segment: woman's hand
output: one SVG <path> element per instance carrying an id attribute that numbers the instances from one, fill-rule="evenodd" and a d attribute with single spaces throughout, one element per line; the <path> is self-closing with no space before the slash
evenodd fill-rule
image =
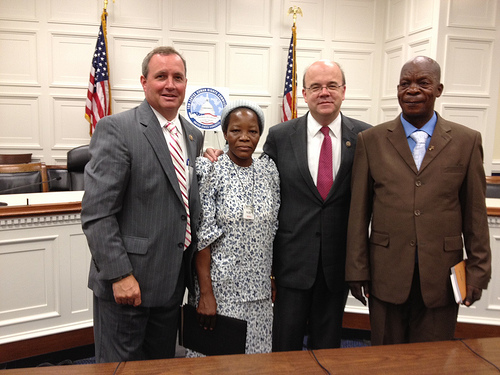
<path id="1" fill-rule="evenodd" d="M 275 280 L 274 276 L 271 276 L 271 289 L 272 293 L 271 298 L 272 296 L 272 300 L 273 304 L 275 302 L 277 289 Z"/>
<path id="2" fill-rule="evenodd" d="M 200 295 L 200 300 L 197 309 L 198 317 L 198 321 L 201 326 L 206 330 L 212 330 L 215 328 L 217 303 L 213 293 L 208 293 Z"/>
<path id="3" fill-rule="evenodd" d="M 215 327 L 215 322 L 217 306 L 216 300 L 214 296 L 211 279 L 210 269 L 211 257 L 211 250 L 209 245 L 207 247 L 197 252 L 195 256 L 195 264 L 200 290 L 200 300 L 197 309 L 197 315 L 199 324 L 206 330 L 213 330 Z"/>

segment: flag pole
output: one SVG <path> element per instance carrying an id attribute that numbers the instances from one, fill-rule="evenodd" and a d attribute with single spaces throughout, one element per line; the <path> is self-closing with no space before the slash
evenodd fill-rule
<path id="1" fill-rule="evenodd" d="M 292 37 L 293 43 L 292 52 L 293 56 L 292 73 L 293 80 L 292 85 L 292 98 L 293 96 L 291 112 L 292 114 L 292 118 L 297 118 L 297 110 L 296 106 L 297 102 L 297 77 L 296 54 L 296 26 L 297 14 L 303 15 L 301 8 L 296 6 L 294 6 L 289 8 L 288 15 L 293 14 Z"/>
<path id="2" fill-rule="evenodd" d="M 103 28 L 103 35 L 105 43 L 105 47 L 107 63 L 108 75 L 109 77 L 109 56 L 108 52 L 107 31 L 107 17 L 108 15 L 107 10 L 108 0 L 105 0 L 103 12 L 101 16 L 101 20 Z M 109 110 L 108 115 L 112 115 L 112 109 L 111 90 L 110 79 L 108 79 L 108 83 L 107 81 L 109 96 L 108 94 Z"/>

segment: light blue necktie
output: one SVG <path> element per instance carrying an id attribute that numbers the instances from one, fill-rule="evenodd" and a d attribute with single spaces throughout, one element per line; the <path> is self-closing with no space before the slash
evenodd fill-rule
<path id="1" fill-rule="evenodd" d="M 418 130 L 409 135 L 416 143 L 416 144 L 413 150 L 413 157 L 418 170 L 419 170 L 423 159 L 426 152 L 426 141 L 428 137 L 428 134 L 424 131 Z"/>

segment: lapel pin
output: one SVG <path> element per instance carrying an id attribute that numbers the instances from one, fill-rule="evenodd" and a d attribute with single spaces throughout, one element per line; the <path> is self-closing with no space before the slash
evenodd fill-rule
<path id="1" fill-rule="evenodd" d="M 434 146 L 430 146 L 428 149 L 428 151 L 430 151 L 434 150 Z"/>
<path id="2" fill-rule="evenodd" d="M 350 141 L 346 141 L 346 145 L 347 147 L 351 147 L 351 145 L 352 145 Z"/>
<path id="3" fill-rule="evenodd" d="M 193 137 L 190 133 L 189 138 L 190 139 L 188 140 L 193 141 Z"/>

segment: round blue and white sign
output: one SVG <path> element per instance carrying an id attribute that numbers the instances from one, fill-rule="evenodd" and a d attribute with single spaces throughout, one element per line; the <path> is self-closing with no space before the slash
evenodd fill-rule
<path id="1" fill-rule="evenodd" d="M 211 130 L 215 131 L 220 130 L 220 121 L 221 113 L 226 104 L 226 100 L 225 95 L 216 89 L 207 87 L 203 87 L 195 90 L 189 96 L 186 105 L 186 112 L 189 119 L 193 124 L 202 130 Z"/>

